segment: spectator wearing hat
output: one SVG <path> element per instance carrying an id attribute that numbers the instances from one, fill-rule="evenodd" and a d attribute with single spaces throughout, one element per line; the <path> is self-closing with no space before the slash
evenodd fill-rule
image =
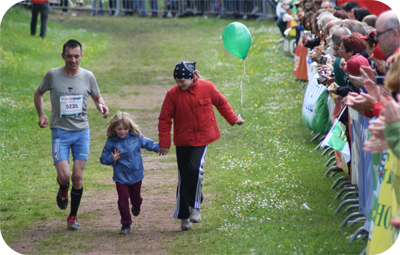
<path id="1" fill-rule="evenodd" d="M 343 70 L 351 75 L 355 76 L 359 76 L 361 75 L 361 71 L 360 70 L 361 66 L 369 66 L 369 63 L 367 59 L 361 55 L 357 54 L 350 57 L 347 62 L 344 66 Z"/>

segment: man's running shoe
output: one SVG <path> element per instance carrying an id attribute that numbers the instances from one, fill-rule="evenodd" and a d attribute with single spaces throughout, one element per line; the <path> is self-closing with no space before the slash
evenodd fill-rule
<path id="1" fill-rule="evenodd" d="M 67 220 L 68 224 L 68 229 L 71 230 L 79 230 L 80 228 L 80 226 L 78 222 L 77 223 L 77 219 L 76 216 L 72 216 L 70 215 Z"/>
<path id="2" fill-rule="evenodd" d="M 136 208 L 132 207 L 132 213 L 134 216 L 138 216 L 140 213 L 140 208 Z"/>
<path id="3" fill-rule="evenodd" d="M 60 209 L 65 210 L 67 208 L 68 204 L 68 189 L 63 189 L 59 188 L 59 190 L 57 194 L 57 204 Z"/>
<path id="4" fill-rule="evenodd" d="M 123 225 L 119 233 L 120 234 L 129 234 L 130 230 L 131 229 L 129 225 Z"/>

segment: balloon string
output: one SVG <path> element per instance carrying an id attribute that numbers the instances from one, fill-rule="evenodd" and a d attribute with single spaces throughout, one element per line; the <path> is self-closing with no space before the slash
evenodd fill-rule
<path id="1" fill-rule="evenodd" d="M 243 109 L 243 81 L 245 74 L 246 68 L 246 64 L 245 59 L 243 59 L 244 63 L 244 68 L 242 78 L 240 83 L 241 97 L 241 113 Z M 239 118 L 241 118 L 241 114 L 239 114 Z"/>

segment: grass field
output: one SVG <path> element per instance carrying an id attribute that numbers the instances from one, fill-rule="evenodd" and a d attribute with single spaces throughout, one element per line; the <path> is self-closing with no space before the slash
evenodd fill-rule
<path id="1" fill-rule="evenodd" d="M 7 243 L 22 242 L 26 237 L 24 232 L 35 227 L 38 222 L 59 219 L 64 214 L 55 207 L 54 197 L 57 187 L 50 152 L 50 134 L 48 129 L 38 129 L 37 114 L 33 104 L 33 94 L 47 71 L 63 64 L 60 54 L 64 42 L 72 37 L 83 42 L 84 55 L 81 66 L 94 72 L 103 94 L 118 94 L 120 86 L 169 84 L 173 87 L 172 68 L 181 60 L 194 61 L 203 78 L 212 81 L 228 99 L 236 113 L 240 113 L 246 122 L 243 126 L 230 127 L 222 117 L 216 114 L 223 138 L 210 145 L 206 161 L 203 190 L 209 196 L 202 209 L 204 222 L 194 230 L 171 236 L 168 246 L 168 254 L 357 254 L 366 246 L 366 240 L 348 243 L 348 238 L 360 225 L 340 229 L 339 225 L 347 214 L 332 214 L 341 201 L 333 200 L 338 192 L 329 189 L 334 180 L 322 177 L 326 170 L 325 163 L 329 157 L 320 157 L 321 151 L 313 151 L 319 142 L 309 142 L 312 136 L 302 123 L 301 108 L 303 97 L 302 84 L 293 78 L 293 62 L 283 58 L 277 40 L 281 37 L 273 22 L 242 21 L 252 33 L 252 45 L 245 62 L 233 56 L 224 49 L 221 38 L 223 29 L 233 20 L 212 18 L 158 19 L 131 17 L 115 17 L 93 18 L 86 16 L 75 17 L 51 14 L 47 38 L 43 40 L 29 35 L 30 14 L 26 10 L 10 9 L 1 22 L 0 66 L 1 70 L 0 99 L 0 158 L 1 173 L 0 186 L 0 219 L 2 236 Z M 90 110 L 89 115 L 93 134 L 91 155 L 85 171 L 85 190 L 107 189 L 109 185 L 99 182 L 108 172 L 97 161 L 104 139 L 103 128 L 106 120 L 95 118 L 95 110 Z M 36 246 L 43 247 L 43 254 L 71 253 L 71 250 L 59 250 L 57 245 L 58 236 L 54 235 Z M 244 94 L 243 107 L 240 102 L 240 85 L 245 64 L 246 70 L 243 81 Z M 95 246 L 77 246 L 80 253 L 90 252 Z M 302 203 L 307 203 L 311 210 L 302 209 Z M 112 113 L 119 110 L 110 105 Z M 95 242 L 96 235 L 87 237 Z"/>

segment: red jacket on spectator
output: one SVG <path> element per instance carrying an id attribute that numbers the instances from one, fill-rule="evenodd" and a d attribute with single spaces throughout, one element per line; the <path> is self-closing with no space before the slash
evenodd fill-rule
<path id="1" fill-rule="evenodd" d="M 48 0 L 32 0 L 32 3 L 35 4 L 40 4 L 46 2 L 48 2 Z"/>
<path id="2" fill-rule="evenodd" d="M 213 105 L 215 105 L 219 112 L 227 121 L 231 126 L 238 120 L 238 116 L 233 111 L 225 96 L 220 93 L 218 89 L 214 86 L 212 82 L 198 79 L 195 74 L 194 82 L 187 90 L 183 90 L 177 85 L 169 89 L 164 100 L 159 118 L 159 144 L 161 148 L 169 148 L 171 145 L 171 129 L 172 119 L 174 119 L 174 130 L 173 134 L 175 146 L 195 146 L 193 147 L 203 146 L 212 143 L 220 138 L 220 133 L 213 110 Z"/>

